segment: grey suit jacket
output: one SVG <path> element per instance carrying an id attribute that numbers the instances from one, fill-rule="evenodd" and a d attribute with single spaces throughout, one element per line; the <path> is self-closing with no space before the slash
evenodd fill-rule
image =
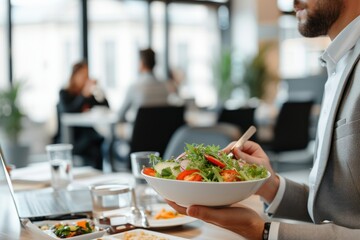
<path id="1" fill-rule="evenodd" d="M 295 224 L 281 223 L 279 230 L 279 239 L 290 240 L 300 239 L 304 240 L 311 239 L 360 239 L 360 65 L 359 61 L 360 53 L 360 39 L 359 39 L 348 64 L 341 79 L 341 86 L 337 89 L 336 98 L 336 103 L 332 108 L 330 114 L 330 119 L 326 126 L 324 142 L 320 157 L 320 162 L 315 186 L 309 186 L 314 188 L 314 194 L 309 194 L 309 187 L 286 180 L 286 188 L 284 196 L 274 216 L 312 222 L 316 224 Z M 308 204 L 313 206 L 313 212 L 308 213 Z M 325 220 L 331 222 L 325 224 Z"/>

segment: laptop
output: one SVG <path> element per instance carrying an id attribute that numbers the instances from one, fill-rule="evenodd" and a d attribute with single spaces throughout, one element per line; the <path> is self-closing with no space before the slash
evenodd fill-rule
<path id="1" fill-rule="evenodd" d="M 24 219 L 28 219 L 32 221 L 71 219 L 88 217 L 88 213 L 92 212 L 92 203 L 89 189 L 65 190 L 55 191 L 49 188 L 45 189 L 19 192 L 14 193 L 12 183 L 6 169 L 4 157 L 0 146 L 0 180 L 1 196 L 5 196 L 8 200 L 9 208 L 15 208 L 18 216 L 20 220 Z"/>

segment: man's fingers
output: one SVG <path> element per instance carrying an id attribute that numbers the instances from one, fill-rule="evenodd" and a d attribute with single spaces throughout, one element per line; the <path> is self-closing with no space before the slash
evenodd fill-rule
<path id="1" fill-rule="evenodd" d="M 221 226 L 231 225 L 233 224 L 232 219 L 234 215 L 233 210 L 234 209 L 228 208 L 219 209 L 210 207 L 198 206 L 194 205 L 187 208 L 187 213 L 189 216 L 197 218 L 207 222 L 215 224 Z"/>
<path id="2" fill-rule="evenodd" d="M 221 150 L 221 151 L 225 153 L 229 153 L 232 147 L 236 142 L 234 141 L 230 143 L 226 146 L 226 147 Z"/>
<path id="3" fill-rule="evenodd" d="M 173 202 L 169 200 L 165 200 L 169 205 L 179 213 L 181 214 L 185 214 L 183 215 L 187 214 L 186 212 L 187 208 L 180 206 L 174 202 Z"/>
<path id="4" fill-rule="evenodd" d="M 241 159 L 249 163 L 258 163 L 257 159 L 254 157 L 248 154 L 237 149 L 234 152 L 234 153 L 237 158 L 237 159 Z"/>

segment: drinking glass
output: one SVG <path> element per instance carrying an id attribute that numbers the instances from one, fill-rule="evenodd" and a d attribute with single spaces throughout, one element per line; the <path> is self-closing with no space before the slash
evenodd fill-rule
<path id="1" fill-rule="evenodd" d="M 103 184 L 98 184 L 90 186 L 90 190 L 92 199 L 93 211 L 93 217 L 96 219 L 100 219 L 104 217 L 108 217 L 115 214 L 119 214 L 119 210 L 125 209 L 131 207 L 132 200 L 132 196 L 131 187 L 129 184 L 117 183 L 105 183 Z"/>
<path id="2" fill-rule="evenodd" d="M 153 151 L 143 151 L 139 152 L 134 152 L 130 154 L 132 172 L 136 180 L 135 193 L 136 197 L 139 207 L 143 209 L 148 215 L 152 213 L 152 205 L 157 202 L 158 195 L 153 188 L 149 186 L 141 174 L 141 170 L 145 167 L 150 167 L 152 166 L 149 160 L 149 155 L 153 154 L 156 156 L 160 156 L 159 152 Z"/>
<path id="3" fill-rule="evenodd" d="M 156 155 L 154 156 L 159 156 L 159 152 L 153 151 L 143 151 L 139 152 L 134 152 L 130 154 L 131 162 L 131 166 L 132 172 L 135 178 L 137 183 L 143 184 L 147 183 L 146 182 L 143 177 L 142 178 L 141 172 L 144 167 L 150 167 L 151 165 L 149 156 L 152 154 Z"/>
<path id="4" fill-rule="evenodd" d="M 66 189 L 72 181 L 73 176 L 72 173 L 72 152 L 73 146 L 70 144 L 52 144 L 46 146 L 46 149 L 50 165 L 51 171 L 51 185 L 54 190 Z"/>

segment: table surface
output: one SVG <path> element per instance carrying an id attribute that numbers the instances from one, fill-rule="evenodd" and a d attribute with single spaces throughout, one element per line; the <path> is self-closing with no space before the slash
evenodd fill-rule
<path id="1" fill-rule="evenodd" d="M 188 239 L 214 240 L 217 239 L 238 240 L 243 238 L 234 233 L 216 226 L 198 220 L 190 223 L 175 227 L 167 228 L 155 229 L 155 231 Z M 40 163 L 26 168 L 13 170 L 11 176 L 13 183 L 14 190 L 17 191 L 31 190 L 49 187 L 50 179 L 50 170 L 47 164 L 43 163 Z M 74 181 L 73 183 L 75 187 L 87 186 L 101 182 L 108 182 L 116 180 L 118 182 L 126 182 L 130 184 L 135 184 L 135 180 L 130 173 L 118 173 L 104 174 L 97 170 L 92 169 L 88 167 L 83 167 L 74 169 Z M 0 216 L 8 215 L 7 219 L 0 219 L 0 239 L 37 239 L 33 233 L 21 227 L 16 213 L 14 209 L 1 207 L 0 210 L 1 212 Z M 240 203 L 252 208 L 265 218 L 267 217 L 263 214 L 263 205 L 258 196 L 252 196 Z M 2 196 L 0 191 L 2 206 L 6 206 L 4 201 L 11 200 L 11 198 Z"/>

